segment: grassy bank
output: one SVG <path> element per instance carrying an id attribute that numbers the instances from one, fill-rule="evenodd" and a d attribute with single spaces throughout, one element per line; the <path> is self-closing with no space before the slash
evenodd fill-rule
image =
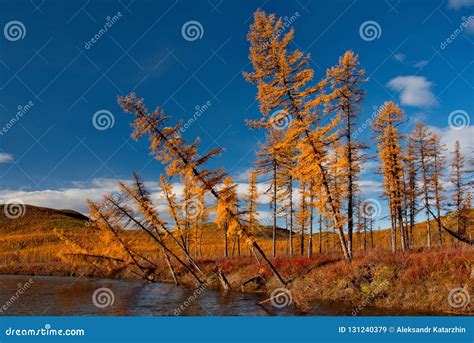
<path id="1" fill-rule="evenodd" d="M 468 298 L 474 289 L 474 250 L 466 245 L 455 244 L 446 238 L 444 248 L 423 249 L 416 248 L 407 253 L 392 254 L 387 248 L 388 232 L 378 230 L 375 235 L 375 249 L 359 244 L 353 263 L 347 264 L 327 233 L 319 254 L 318 235 L 313 236 L 315 253 L 312 258 L 302 257 L 287 258 L 285 233 L 283 229 L 279 233 L 279 257 L 272 261 L 287 282 L 293 302 L 300 311 L 306 311 L 319 302 L 343 303 L 357 315 L 367 307 L 393 309 L 464 314 L 473 314 L 473 307 Z M 13 274 L 72 276 L 89 276 L 115 278 L 138 278 L 130 264 L 98 259 L 86 259 L 76 255 L 82 251 L 126 259 L 123 252 L 110 242 L 110 238 L 87 226 L 83 217 L 71 212 L 43 213 L 42 209 L 28 208 L 31 217 L 16 222 L 16 227 L 8 226 L 8 221 L 0 218 L 2 233 L 0 237 L 0 274 Z M 207 225 L 204 232 L 202 249 L 196 249 L 195 259 L 204 274 L 203 278 L 211 288 L 223 288 L 216 275 L 216 270 L 223 272 L 234 291 L 272 293 L 279 285 L 266 265 L 258 263 L 247 248 L 242 244 L 239 257 L 237 247 L 233 250 L 234 257 L 222 258 L 221 232 L 214 225 Z M 125 232 L 122 237 L 136 251 L 150 259 L 155 265 L 149 265 L 147 271 L 156 281 L 173 282 L 171 275 L 160 251 L 154 243 L 141 232 Z M 176 265 L 176 272 L 180 283 L 196 288 L 196 282 L 183 267 Z M 264 227 L 256 236 L 263 247 L 270 250 L 270 232 Z M 422 241 L 424 225 L 419 224 L 417 236 Z M 468 297 L 464 305 L 462 297 Z"/>
<path id="2" fill-rule="evenodd" d="M 303 258 L 278 258 L 273 261 L 286 280 L 290 281 L 287 287 L 291 290 L 293 301 L 300 311 L 306 311 L 319 302 L 344 303 L 358 313 L 358 307 L 374 307 L 415 311 L 442 312 L 460 314 L 474 314 L 472 304 L 455 308 L 449 301 L 449 294 L 452 289 L 463 288 L 467 294 L 473 294 L 474 282 L 472 273 L 474 254 L 470 251 L 448 250 L 450 251 L 420 251 L 397 255 L 392 255 L 385 251 L 373 251 L 367 254 L 357 256 L 351 264 L 344 262 L 339 254 L 320 255 L 311 259 Z M 271 293 L 275 289 L 281 287 L 272 276 L 271 271 L 251 258 L 236 258 L 232 259 L 197 259 L 198 263 L 208 277 L 209 288 L 220 289 L 221 286 L 214 273 L 218 267 L 226 276 L 234 291 Z M 90 265 L 72 265 L 59 261 L 23 264 L 0 265 L 0 273 L 5 274 L 49 275 L 64 276 L 88 276 L 132 279 L 137 277 L 125 268 L 106 271 L 94 268 Z M 154 270 L 156 281 L 173 282 L 164 263 Z M 191 276 L 182 268 L 177 268 L 177 274 L 181 283 L 193 287 L 198 286 Z M 262 277 L 242 287 L 244 282 L 257 276 Z"/>

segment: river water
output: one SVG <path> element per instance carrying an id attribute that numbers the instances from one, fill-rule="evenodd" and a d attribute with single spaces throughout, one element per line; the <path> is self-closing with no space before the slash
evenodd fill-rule
<path id="1" fill-rule="evenodd" d="M 287 299 L 282 299 L 275 307 L 269 302 L 262 306 L 255 303 L 268 297 L 263 294 L 242 294 L 235 292 L 221 292 L 204 288 L 194 289 L 162 283 L 148 283 L 140 281 L 115 280 L 109 279 L 41 276 L 6 276 L 0 276 L 0 315 L 62 316 L 67 315 L 100 315 L 123 316 L 171 316 L 175 315 L 194 316 L 233 316 L 300 315 Z M 334 305 L 326 306 L 314 304 L 306 315 L 350 315 L 352 309 Z M 371 310 L 367 313 L 359 314 L 386 315 L 390 313 Z"/>

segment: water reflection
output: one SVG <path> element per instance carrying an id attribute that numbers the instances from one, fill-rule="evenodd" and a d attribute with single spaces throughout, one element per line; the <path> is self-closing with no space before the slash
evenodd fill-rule
<path id="1" fill-rule="evenodd" d="M 280 308 L 275 308 L 270 305 L 260 306 L 255 303 L 264 299 L 266 295 L 242 294 L 235 292 L 217 292 L 204 287 L 196 290 L 185 287 L 177 287 L 171 284 L 153 283 L 147 283 L 140 281 L 133 281 L 87 278 L 59 277 L 0 276 L 0 315 L 25 315 L 44 316 L 81 315 L 138 316 L 171 316 L 175 315 L 190 316 L 232 316 L 301 315 L 291 306 Z M 314 304 L 308 315 L 339 315 L 351 313 L 351 308 L 343 305 L 328 305 Z M 97 307 L 93 301 L 93 293 L 101 287 L 111 291 L 112 299 L 105 298 L 101 300 L 114 302 L 103 308 Z M 365 315 L 399 315 L 403 313 L 379 309 L 365 309 Z M 18 289 L 32 278 L 33 283 L 22 294 L 18 295 Z"/>

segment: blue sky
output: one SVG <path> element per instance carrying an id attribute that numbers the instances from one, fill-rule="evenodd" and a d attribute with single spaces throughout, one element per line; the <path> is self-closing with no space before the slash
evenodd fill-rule
<path id="1" fill-rule="evenodd" d="M 157 180 L 163 168 L 147 154 L 146 141 L 135 142 L 130 139 L 129 117 L 121 112 L 116 102 L 117 97 L 133 90 L 151 107 L 161 105 L 172 118 L 187 121 L 199 107 L 203 113 L 184 133 L 185 138 L 201 137 L 203 150 L 222 144 L 226 152 L 210 164 L 224 167 L 244 185 L 247 170 L 253 166 L 257 144 L 264 134 L 245 127 L 244 118 L 258 118 L 255 87 L 244 80 L 241 71 L 250 70 L 246 37 L 253 13 L 258 8 L 285 17 L 298 15 L 293 24 L 296 31 L 295 47 L 311 55 L 316 78 L 321 80 L 327 67 L 334 65 L 345 50 L 352 49 L 358 54 L 370 80 L 365 87 L 367 93 L 360 124 L 370 117 L 377 106 L 390 99 L 400 102 L 409 120 L 401 129 L 408 132 L 416 120 L 422 120 L 440 134 L 450 150 L 456 138 L 462 141 L 465 153 L 473 142 L 473 126 L 452 129 L 448 117 L 453 112 L 468 120 L 474 111 L 473 83 L 474 4 L 473 0 L 430 1 L 426 0 L 402 1 L 190 1 L 1 1 L 0 24 L 4 29 L 0 41 L 0 201 L 19 199 L 28 203 L 54 207 L 68 207 L 83 211 L 85 196 L 95 197 L 112 188 L 117 179 L 129 179 L 132 171 L 139 171 L 147 181 Z M 372 173 L 375 160 L 367 165 L 361 181 L 366 197 L 380 197 L 380 178 Z M 99 131 L 93 124 L 93 115 L 99 111 L 108 111 L 113 119 L 113 126 Z M 196 21 L 203 27 L 197 40 L 183 39 L 182 26 L 189 21 Z M 376 37 L 363 39 L 359 29 L 365 22 L 376 22 Z M 20 29 L 20 36 L 7 31 L 10 24 Z M 371 130 L 365 129 L 359 137 L 368 140 Z M 16 115 L 18 106 L 29 109 L 20 116 Z M 101 32 L 107 22 L 111 23 L 105 32 Z"/>

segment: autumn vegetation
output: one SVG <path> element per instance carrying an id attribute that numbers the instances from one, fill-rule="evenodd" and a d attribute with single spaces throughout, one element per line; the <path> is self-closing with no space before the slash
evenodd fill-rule
<path id="1" fill-rule="evenodd" d="M 222 168 L 210 169 L 208 161 L 222 153 L 222 147 L 201 153 L 198 139 L 189 144 L 180 134 L 181 125 L 161 108 L 148 109 L 144 101 L 133 93 L 119 98 L 118 102 L 124 112 L 132 116 L 132 138 L 149 140 L 149 153 L 165 167 L 165 173 L 158 176 L 161 196 L 167 207 L 166 213 L 158 211 L 152 195 L 140 175 L 134 174 L 129 182 L 119 182 L 120 192 L 105 195 L 101 202 L 89 201 L 89 220 L 80 230 L 53 225 L 54 231 L 48 233 L 51 246 L 59 247 L 53 256 L 44 259 L 57 262 L 57 270 L 68 264 L 70 274 L 139 277 L 149 281 L 169 281 L 179 284 L 198 285 L 215 281 L 216 287 L 267 291 L 277 287 L 285 287 L 294 292 L 295 301 L 302 311 L 314 298 L 328 301 L 359 302 L 381 284 L 385 285 L 374 305 L 390 308 L 447 310 L 446 295 L 451 287 L 472 287 L 471 273 L 473 253 L 470 170 L 473 162 L 462 155 L 459 141 L 452 147 L 443 146 L 439 137 L 420 121 L 409 135 L 400 131 L 400 125 L 406 121 L 406 114 L 394 101 L 382 103 L 370 124 L 373 141 L 358 141 L 359 122 L 365 96 L 364 85 L 368 79 L 354 52 L 348 51 L 322 75 L 316 75 L 310 64 L 310 56 L 292 48 L 295 35 L 293 28 L 283 34 L 282 19 L 257 10 L 248 35 L 252 68 L 243 74 L 245 79 L 256 87 L 260 118 L 243 118 L 250 128 L 263 131 L 266 140 L 258 149 L 245 196 L 238 195 L 236 182 Z M 371 212 L 358 183 L 365 161 L 377 161 L 383 181 L 383 203 L 387 203 L 389 228 L 383 230 L 377 229 L 378 214 Z M 272 220 L 262 221 L 257 213 L 262 206 L 269 206 Z M 34 236 L 33 232 L 23 233 L 13 230 L 10 234 L 8 244 L 14 244 L 16 235 Z M 376 144 L 378 156 L 370 156 L 367 146 Z M 183 185 L 183 192 L 176 194 L 176 183 Z M 270 200 L 268 204 L 261 204 L 263 194 Z M 3 265 L 15 265 L 15 260 L 9 260 Z"/>

